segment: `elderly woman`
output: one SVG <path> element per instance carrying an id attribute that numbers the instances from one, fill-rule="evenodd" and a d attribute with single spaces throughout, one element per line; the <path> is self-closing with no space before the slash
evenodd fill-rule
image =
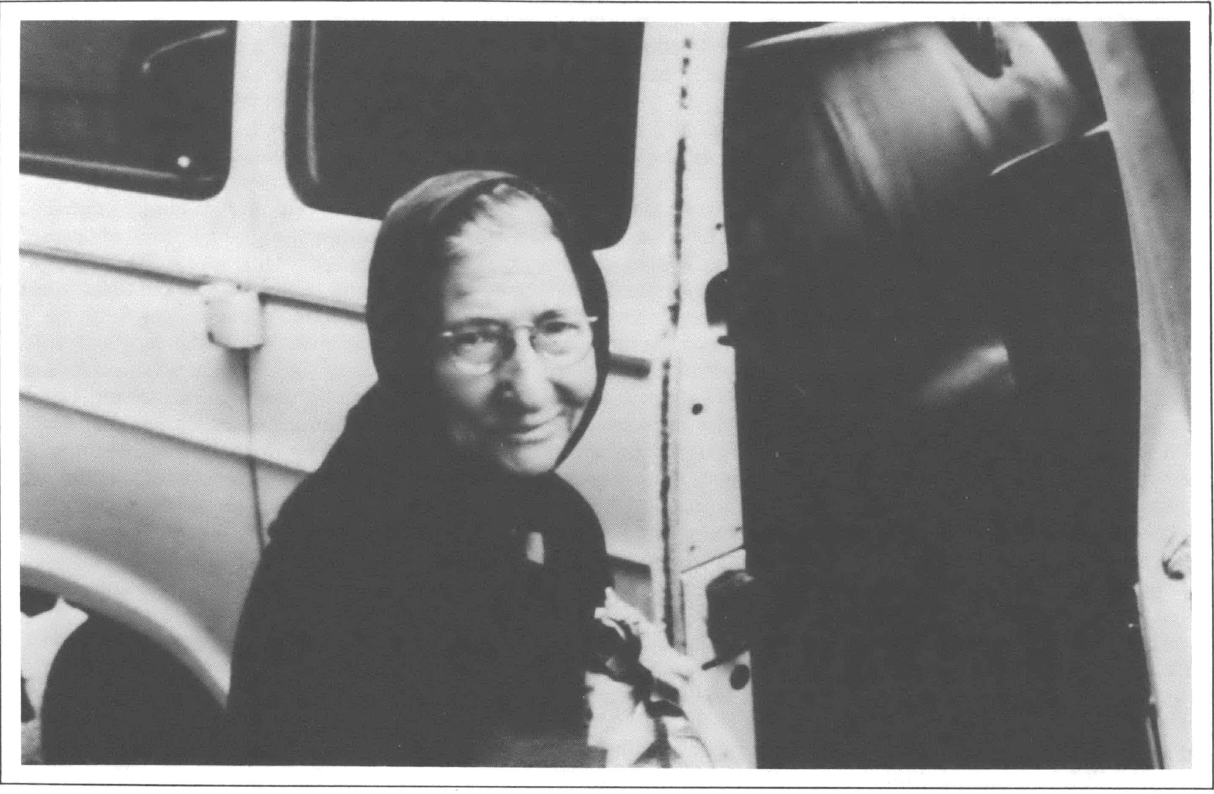
<path id="1" fill-rule="evenodd" d="M 552 471 L 571 452 L 590 420 L 603 392 L 608 356 L 607 298 L 601 272 L 559 205 L 533 185 L 505 173 L 469 171 L 433 177 L 397 200 L 383 220 L 370 265 L 367 322 L 378 381 L 349 413 L 344 431 L 318 469 L 283 505 L 249 593 L 236 640 L 229 707 L 233 761 L 244 763 L 575 766 L 586 762 L 583 692 L 594 614 L 609 581 L 602 530 L 587 501 Z"/>

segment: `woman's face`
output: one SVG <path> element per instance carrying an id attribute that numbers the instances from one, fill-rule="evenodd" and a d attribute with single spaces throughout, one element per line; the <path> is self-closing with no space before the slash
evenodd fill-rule
<path id="1" fill-rule="evenodd" d="M 526 330 L 516 332 L 500 363 L 486 374 L 470 374 L 441 352 L 436 362 L 437 383 L 445 405 L 449 433 L 457 446 L 482 454 L 508 472 L 531 475 L 551 471 L 579 422 L 598 382 L 594 350 L 578 361 L 561 367 L 549 363 L 531 346 Z M 440 285 L 441 330 L 448 331 L 480 325 L 498 324 L 513 329 L 561 319 L 584 321 L 586 316 L 581 295 L 562 243 L 552 235 L 538 230 L 519 230 L 463 231 L 456 246 L 459 250 Z"/>

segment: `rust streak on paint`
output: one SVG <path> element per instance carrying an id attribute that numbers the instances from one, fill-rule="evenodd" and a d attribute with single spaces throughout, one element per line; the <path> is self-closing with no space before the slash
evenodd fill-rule
<path id="1" fill-rule="evenodd" d="M 660 419 L 660 458 L 662 473 L 660 488 L 663 594 L 662 617 L 668 640 L 673 642 L 675 638 L 675 594 L 674 563 L 672 557 L 673 512 L 671 503 L 673 486 L 673 471 L 671 401 L 673 385 L 672 373 L 673 361 L 668 357 L 662 364 Z M 683 219 L 685 184 L 687 137 L 683 135 L 678 139 L 674 167 L 673 247 L 674 259 L 673 286 L 669 308 L 672 334 L 677 333 L 681 301 L 681 278 L 683 247 Z M 687 110 L 689 95 L 687 77 L 691 63 L 690 54 L 684 54 L 681 65 L 681 78 L 678 97 L 678 106 L 681 112 Z M 692 47 L 692 39 L 684 38 L 684 50 L 689 52 Z"/>
<path id="2" fill-rule="evenodd" d="M 672 480 L 671 475 L 670 420 L 671 363 L 668 358 L 663 364 L 661 387 L 661 426 L 660 453 L 662 476 L 660 487 L 662 559 L 663 590 L 662 618 L 668 641 L 674 641 L 673 566 L 671 554 L 672 531 L 671 508 L 670 504 Z"/>
<path id="3" fill-rule="evenodd" d="M 675 192 L 673 242 L 675 261 L 675 284 L 672 294 L 672 301 L 669 308 L 671 325 L 677 327 L 679 320 L 681 300 L 681 266 L 683 250 L 683 240 L 684 178 L 686 167 L 686 137 L 678 141 L 675 166 Z"/>
<path id="4" fill-rule="evenodd" d="M 682 137 L 678 140 L 675 167 L 675 195 L 674 218 L 674 249 L 676 261 L 681 262 L 682 256 L 682 231 L 684 200 L 684 178 L 686 167 L 686 138 Z"/>

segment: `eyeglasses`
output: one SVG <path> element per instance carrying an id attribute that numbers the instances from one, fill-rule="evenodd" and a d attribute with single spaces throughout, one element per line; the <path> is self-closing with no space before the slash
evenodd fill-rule
<path id="1" fill-rule="evenodd" d="M 558 317 L 544 320 L 534 324 L 511 325 L 492 321 L 476 321 L 463 324 L 440 333 L 441 354 L 458 370 L 467 374 L 482 375 L 493 371 L 515 352 L 519 331 L 527 331 L 530 345 L 547 364 L 555 368 L 570 366 L 584 359 L 593 345 L 592 325 L 600 318 L 590 317 L 573 319 Z"/>

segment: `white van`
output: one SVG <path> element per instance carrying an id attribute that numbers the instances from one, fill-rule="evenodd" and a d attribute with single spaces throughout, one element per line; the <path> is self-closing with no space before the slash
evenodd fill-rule
<path id="1" fill-rule="evenodd" d="M 697 662 L 711 662 L 711 693 L 753 766 L 866 766 L 842 747 L 899 746 L 872 765 L 1048 765 L 1055 755 L 986 757 L 957 734 L 952 751 L 909 746 L 909 716 L 928 700 L 870 693 L 845 704 L 798 680 L 852 674 L 902 682 L 887 656 L 953 658 L 944 624 L 918 627 L 935 644 L 911 648 L 901 634 L 817 660 L 825 626 L 886 619 L 927 591 L 946 605 L 997 598 L 955 574 L 965 555 L 914 567 L 961 537 L 982 571 L 1010 553 L 1028 482 L 1008 483 L 1033 465 L 1007 451 L 1008 426 L 984 435 L 983 424 L 1018 404 L 1015 354 L 996 323 L 979 323 L 941 270 L 916 281 L 891 270 L 864 271 L 851 248 L 838 267 L 790 274 L 783 264 L 790 237 L 778 237 L 801 177 L 811 184 L 829 157 L 797 148 L 811 107 L 788 99 L 808 86 L 838 100 L 870 96 L 836 54 L 892 35 L 1037 98 L 1036 109 L 1075 99 L 1016 73 L 1028 26 L 1004 26 L 1001 51 L 989 26 L 858 26 L 807 38 L 804 24 L 733 25 L 693 23 L 25 22 L 21 31 L 21 567 L 23 594 L 59 596 L 91 616 L 92 640 L 65 643 L 48 681 L 46 721 L 58 687 L 78 699 L 108 689 L 114 710 L 149 684 L 139 658 L 164 653 L 217 705 L 227 693 L 229 652 L 248 582 L 280 504 L 335 440 L 347 410 L 375 379 L 362 318 L 367 266 L 378 218 L 393 197 L 430 174 L 461 167 L 504 167 L 552 188 L 585 220 L 611 292 L 612 374 L 596 422 L 562 472 L 590 501 L 603 522 L 620 592 L 648 611 Z M 1148 765 L 1146 685 L 1134 667 L 1115 683 L 1130 696 L 1111 711 L 1065 712 L 1070 724 L 1114 716 L 1132 723 L 1089 764 Z M 1034 122 L 1032 135 L 1002 135 L 956 168 L 944 193 L 977 188 L 993 166 L 1100 120 L 1072 108 L 1064 123 Z M 833 612 L 807 582 L 828 552 L 855 577 L 880 579 L 879 596 Z M 882 547 L 892 514 L 919 527 L 1007 525 L 948 539 L 901 531 L 900 561 L 865 562 L 857 537 Z M 747 565 L 778 594 L 722 597 L 710 640 L 708 582 Z M 1119 581 L 1099 621 L 1134 621 L 1132 581 Z M 1000 656 L 1024 637 L 1045 641 L 1017 615 L 996 644 Z M 1085 458 L 1102 487 L 1125 472 Z M 1037 690 L 1043 704 L 1020 729 L 1062 707 Z M 1123 342 L 1127 319 L 1113 312 L 1108 337 Z M 865 714 L 833 727 L 810 714 Z M 861 170 L 870 151 L 833 152 Z M 1121 752 L 1129 734 L 1142 737 L 1139 757 Z M 1136 628 L 1117 642 L 1139 654 Z M 1075 735 L 1058 733 L 1055 748 L 1075 748 Z M 1032 614 L 1049 623 L 1054 603 Z M 964 444 L 940 441 L 951 427 Z"/>
<path id="2" fill-rule="evenodd" d="M 362 319 L 367 264 L 379 216 L 399 192 L 433 172 L 478 165 L 502 165 L 553 187 L 586 220 L 611 284 L 615 374 L 594 427 L 562 472 L 589 497 L 606 528 L 624 591 L 648 606 L 651 570 L 662 571 L 662 528 L 686 510 L 706 539 L 696 554 L 704 561 L 741 546 L 729 377 L 681 399 L 709 406 L 704 439 L 683 472 L 710 465 L 711 505 L 689 494 L 679 508 L 661 488 L 669 426 L 671 303 L 691 297 L 725 261 L 718 152 L 725 26 L 585 24 L 26 22 L 22 30 L 21 453 L 23 581 L 136 629 L 172 651 L 218 699 L 227 692 L 229 647 L 266 528 L 291 489 L 321 461 L 355 399 L 375 380 Z M 718 375 L 730 373 L 730 350 L 717 344 L 706 353 Z"/>

